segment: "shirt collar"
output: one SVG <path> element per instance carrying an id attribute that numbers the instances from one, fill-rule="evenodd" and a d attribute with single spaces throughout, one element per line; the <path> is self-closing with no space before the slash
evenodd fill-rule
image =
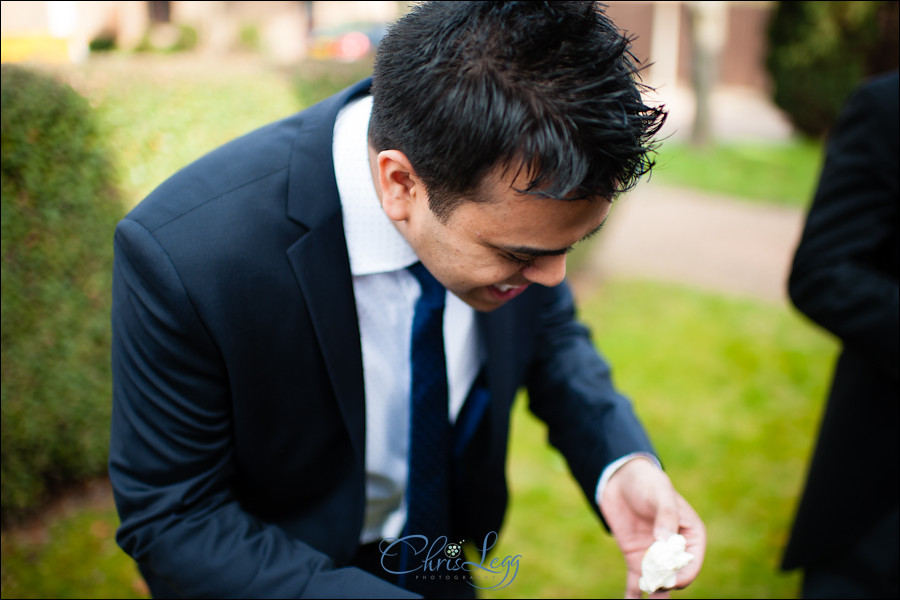
<path id="1" fill-rule="evenodd" d="M 368 95 L 348 103 L 340 112 L 335 123 L 333 148 L 335 171 L 342 209 L 344 228 L 350 263 L 351 273 L 355 276 L 389 272 L 403 269 L 418 261 L 416 254 L 384 212 L 375 190 L 371 175 L 368 152 L 368 126 L 372 104 L 372 97 Z"/>

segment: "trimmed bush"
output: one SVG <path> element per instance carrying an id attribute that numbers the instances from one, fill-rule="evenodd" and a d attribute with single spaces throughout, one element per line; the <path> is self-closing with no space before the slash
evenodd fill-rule
<path id="1" fill-rule="evenodd" d="M 111 52 L 117 50 L 116 34 L 110 31 L 102 31 L 90 41 L 89 46 L 90 52 L 95 53 Z"/>
<path id="2" fill-rule="evenodd" d="M 175 42 L 171 47 L 166 50 L 169 52 L 181 52 L 195 50 L 198 44 L 199 38 L 196 28 L 189 25 L 178 25 L 178 36 Z"/>
<path id="3" fill-rule="evenodd" d="M 2 518 L 4 522 L 23 516 L 58 486 L 106 472 L 111 391 L 109 360 L 110 328 L 109 320 L 113 230 L 123 211 L 114 186 L 115 174 L 89 104 L 72 89 L 43 74 L 6 64 L 2 65 L 2 178 L 2 435 L 0 439 Z"/>
<path id="4" fill-rule="evenodd" d="M 836 1 L 828 2 L 784 1 L 778 2 L 769 27 L 769 50 L 767 66 L 774 82 L 774 100 L 787 114 L 799 131 L 813 138 L 823 138 L 851 93 L 865 78 L 898 68 L 898 3 L 881 1 Z"/>

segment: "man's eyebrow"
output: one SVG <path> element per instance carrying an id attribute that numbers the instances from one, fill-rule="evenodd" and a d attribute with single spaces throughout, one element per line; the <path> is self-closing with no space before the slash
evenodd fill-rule
<path id="1" fill-rule="evenodd" d="M 503 247 L 498 248 L 515 255 L 522 255 L 534 257 L 549 256 L 557 256 L 567 254 L 573 250 L 573 246 L 560 249 L 548 249 L 536 248 L 528 246 L 523 246 Z M 580 241 L 584 241 L 590 238 L 599 232 L 607 221 L 605 220 L 593 230 L 583 237 Z"/>

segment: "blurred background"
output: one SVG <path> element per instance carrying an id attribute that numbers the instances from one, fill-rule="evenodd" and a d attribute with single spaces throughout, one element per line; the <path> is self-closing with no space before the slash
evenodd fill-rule
<path id="1" fill-rule="evenodd" d="M 631 34 L 650 103 L 664 104 L 669 111 L 652 176 L 616 203 L 604 233 L 572 255 L 570 277 L 599 347 L 614 365 L 617 384 L 633 400 L 674 483 L 708 524 L 709 544 L 704 569 L 695 584 L 672 597 L 796 598 L 800 579 L 777 569 L 807 465 L 838 344 L 792 309 L 784 291 L 787 272 L 821 165 L 823 141 L 847 95 L 865 78 L 898 67 L 898 2 L 609 2 L 607 11 L 619 27 Z M 173 172 L 228 140 L 301 109 L 368 75 L 375 47 L 390 23 L 409 9 L 410 2 L 3 1 L 2 5 L 2 437 L 2 596 L 30 598 L 147 597 L 147 590 L 133 564 L 114 542 L 117 519 L 105 473 L 109 419 L 109 293 L 113 226 L 129 209 Z M 592 515 L 522 396 L 516 407 L 510 465 L 511 507 L 496 553 L 521 556 L 515 582 L 502 589 L 483 591 L 481 597 L 622 597 L 625 567 L 612 540 Z"/>

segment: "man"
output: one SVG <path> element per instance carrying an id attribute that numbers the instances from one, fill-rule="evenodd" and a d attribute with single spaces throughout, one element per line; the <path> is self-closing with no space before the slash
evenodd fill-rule
<path id="1" fill-rule="evenodd" d="M 411 590 L 434 596 L 472 596 L 484 558 L 452 559 L 461 539 L 483 548 L 501 525 L 507 498 L 504 471 L 511 403 L 522 384 L 592 505 L 612 530 L 628 562 L 627 593 L 639 597 L 640 558 L 655 539 L 682 532 L 695 559 L 679 573 L 675 587 L 684 587 L 698 574 L 705 547 L 703 524 L 656 463 L 649 441 L 625 398 L 614 391 L 608 368 L 575 318 L 572 297 L 564 281 L 566 251 L 601 227 L 615 193 L 632 186 L 649 167 L 648 146 L 664 115 L 642 103 L 626 40 L 592 3 L 438 2 L 419 5 L 393 27 L 379 49 L 373 83 L 363 82 L 314 107 L 227 145 L 173 176 L 125 218 L 117 228 L 113 318 L 114 399 L 110 470 L 122 523 L 117 540 L 139 565 L 155 596 L 397 597 Z"/>
<path id="2" fill-rule="evenodd" d="M 898 366 L 900 362 L 900 183 L 898 172 L 900 124 L 897 72 L 868 81 L 852 96 L 831 133 L 819 184 L 793 264 L 789 288 L 792 300 L 801 311 L 840 339 L 843 347 L 834 376 L 808 478 L 783 561 L 784 569 L 804 568 L 803 596 L 807 598 L 894 598 L 898 596 L 898 539 L 900 535 L 897 482 L 900 451 L 898 429 Z"/>

